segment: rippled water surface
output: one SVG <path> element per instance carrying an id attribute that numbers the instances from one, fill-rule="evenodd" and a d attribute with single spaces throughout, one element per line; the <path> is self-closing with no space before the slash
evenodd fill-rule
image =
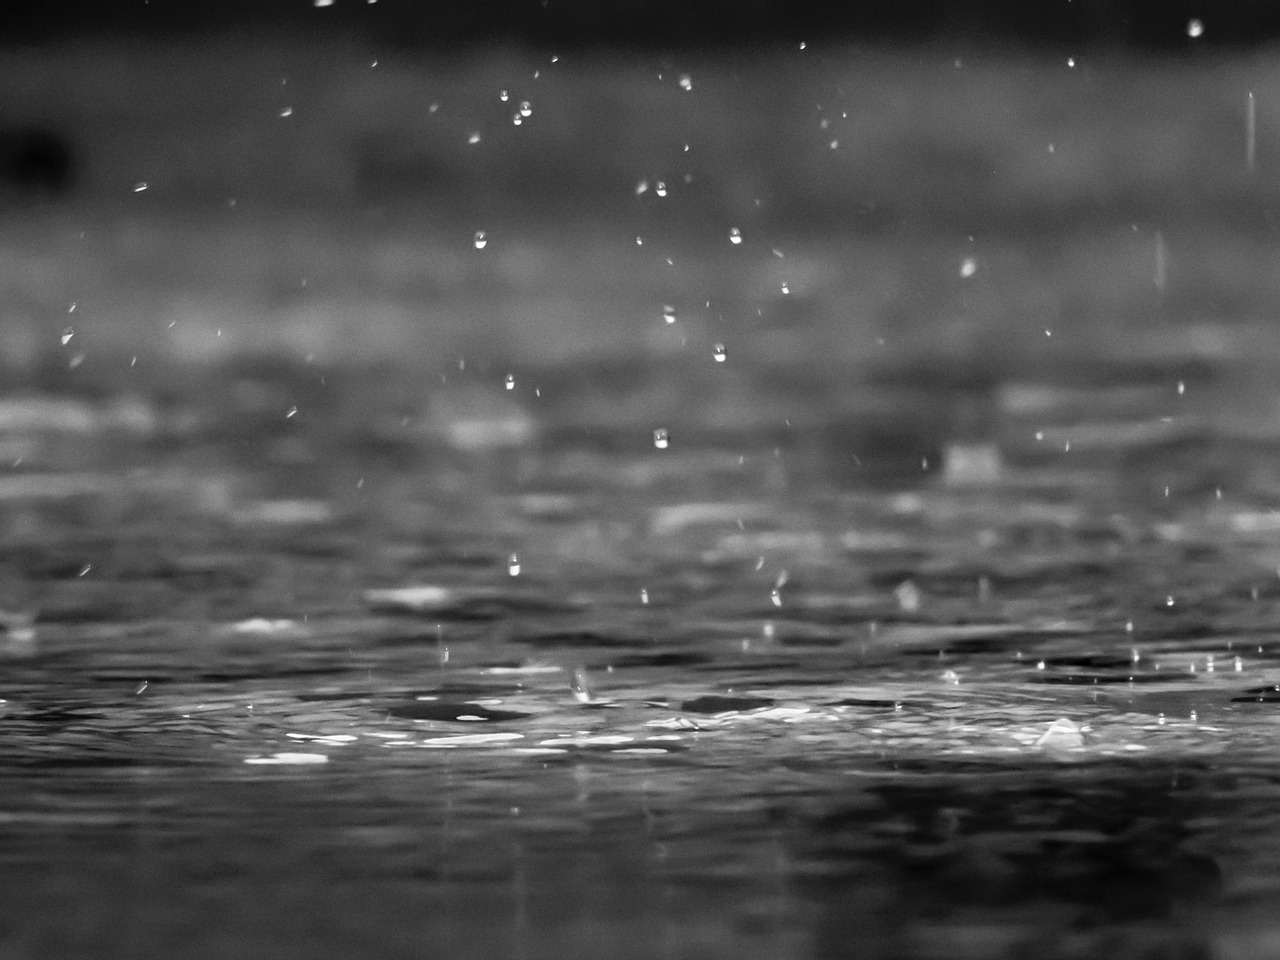
<path id="1" fill-rule="evenodd" d="M 1193 380 L 1170 365 L 1145 380 L 1130 368 L 1081 374 L 1092 382 L 946 384 L 921 369 L 819 397 L 749 370 L 738 406 L 708 407 L 696 379 L 546 374 L 546 404 L 527 380 L 465 378 L 416 405 L 382 381 L 309 368 L 223 377 L 214 393 L 96 401 L 26 393 L 4 402 L 5 437 L 17 464 L 0 479 L 6 619 L 0 759 L 0 956 L 911 957 L 1268 957 L 1280 948 L 1276 748 L 1277 477 L 1267 431 L 1221 388 L 1236 375 L 1209 364 Z M 323 417 L 291 404 L 322 377 L 336 377 Z M 634 390 L 668 395 L 664 420 Z"/>

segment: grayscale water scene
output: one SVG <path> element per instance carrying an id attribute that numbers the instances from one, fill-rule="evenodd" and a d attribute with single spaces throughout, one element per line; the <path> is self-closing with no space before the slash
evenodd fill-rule
<path id="1" fill-rule="evenodd" d="M 485 20 L 498 6 L 431 19 L 391 4 L 301 4 L 288 18 L 233 7 L 189 23 L 174 9 L 66 4 L 67 18 L 22 19 L 0 53 L 0 958 L 1266 959 L 1280 955 L 1280 57 L 1229 8 L 1164 11 L 1157 31 L 1139 3 L 1092 10 L 1047 38 L 995 19 L 940 19 L 926 36 L 878 19 L 872 32 L 775 30 L 763 4 L 728 41 L 695 32 L 728 12 L 707 4 L 688 28 L 699 43 L 620 42 L 628 12 L 560 16 L 541 34 L 517 17 L 509 37 Z"/>

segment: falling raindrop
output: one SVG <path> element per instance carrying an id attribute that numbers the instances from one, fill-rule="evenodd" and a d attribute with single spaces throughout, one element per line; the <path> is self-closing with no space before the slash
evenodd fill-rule
<path id="1" fill-rule="evenodd" d="M 784 280 L 781 283 L 780 289 L 782 294 L 787 295 L 791 292 L 788 282 Z"/>
<path id="2" fill-rule="evenodd" d="M 531 117 L 532 110 L 530 101 L 524 100 L 526 101 L 521 101 L 519 108 L 519 115 L 525 118 Z"/>
<path id="3" fill-rule="evenodd" d="M 504 382 L 506 390 L 513 390 L 515 386 L 515 378 L 514 374 L 507 374 Z"/>
<path id="4" fill-rule="evenodd" d="M 742 241 L 742 237 L 740 229 L 736 227 L 730 229 L 729 234 L 730 242 L 735 245 L 739 245 Z"/>
<path id="5" fill-rule="evenodd" d="M 518 126 L 522 125 L 523 121 L 523 118 L 520 112 L 516 111 L 512 116 L 512 121 L 513 125 Z"/>
<path id="6" fill-rule="evenodd" d="M 658 428 L 653 431 L 654 445 L 657 449 L 664 450 L 668 448 L 669 444 L 669 436 L 667 428 Z"/>
<path id="7" fill-rule="evenodd" d="M 1204 33 L 1204 26 L 1201 20 L 1194 18 L 1187 23 L 1187 35 L 1192 39 L 1198 38 Z"/>
<path id="8" fill-rule="evenodd" d="M 477 131 L 472 131 L 468 137 L 468 144 L 473 145 L 478 144 L 481 140 L 481 134 Z"/>
<path id="9" fill-rule="evenodd" d="M 1074 68 L 1076 65 L 1076 61 L 1074 57 L 1068 57 L 1067 60 L 1067 64 L 1069 68 Z"/>
<path id="10" fill-rule="evenodd" d="M 1185 394 L 1186 387 L 1184 381 L 1179 381 L 1177 385 L 1177 392 L 1180 397 Z"/>
<path id="11" fill-rule="evenodd" d="M 517 554 L 513 552 L 508 559 L 507 567 L 509 575 L 513 577 L 519 576 L 521 571 L 521 565 L 520 560 Z"/>
<path id="12" fill-rule="evenodd" d="M 1256 101 L 1253 91 L 1249 91 L 1247 95 L 1246 112 L 1246 167 L 1249 173 L 1253 173 L 1255 168 L 1256 154 Z"/>
<path id="13" fill-rule="evenodd" d="M 474 239 L 474 245 L 476 250 L 483 250 L 487 245 L 487 233 L 483 230 L 479 230 L 475 232 Z"/>
<path id="14" fill-rule="evenodd" d="M 726 359 L 726 349 L 724 343 L 715 343 L 713 347 L 713 357 L 716 362 L 723 363 Z"/>
<path id="15" fill-rule="evenodd" d="M 649 187 L 649 184 L 647 180 L 640 180 L 636 186 L 635 191 L 637 196 L 641 195 L 648 191 Z"/>
<path id="16" fill-rule="evenodd" d="M 286 413 L 286 418 L 293 418 L 298 412 L 297 406 L 292 406 Z"/>
<path id="17" fill-rule="evenodd" d="M 960 269 L 960 275 L 964 278 L 972 277 L 976 272 L 977 267 L 976 260 L 970 256 L 963 259 Z"/>
<path id="18" fill-rule="evenodd" d="M 690 75 L 684 73 L 679 80 L 679 86 L 687 92 L 692 90 L 692 80 Z"/>
<path id="19" fill-rule="evenodd" d="M 281 118 L 287 118 L 292 116 L 293 112 L 293 108 L 290 106 L 285 106 L 278 111 L 278 116 Z"/>
<path id="20" fill-rule="evenodd" d="M 666 197 L 667 193 L 667 187 L 665 182 L 660 180 L 655 183 L 655 192 L 658 197 Z"/>
<path id="21" fill-rule="evenodd" d="M 664 305 L 662 309 L 662 319 L 668 324 L 674 324 L 677 318 L 676 315 L 675 307 L 671 305 Z"/>
<path id="22" fill-rule="evenodd" d="M 901 612 L 908 613 L 919 612 L 922 600 L 921 590 L 910 580 L 905 580 L 894 589 L 894 597 Z"/>
<path id="23" fill-rule="evenodd" d="M 499 100 L 504 103 L 508 101 L 509 97 L 509 92 L 505 89 L 500 89 L 499 94 Z"/>
<path id="24" fill-rule="evenodd" d="M 145 181 L 141 181 L 136 183 L 132 189 L 134 193 L 138 193 L 146 191 L 150 185 Z"/>
<path id="25" fill-rule="evenodd" d="M 62 333 L 60 338 L 62 346 L 66 346 L 74 336 L 74 330 L 70 327 L 66 327 Z"/>
<path id="26" fill-rule="evenodd" d="M 640 591 L 640 599 L 642 604 L 647 605 L 649 604 L 650 600 L 649 594 L 647 588 L 642 587 Z"/>
<path id="27" fill-rule="evenodd" d="M 574 669 L 571 685 L 571 690 L 575 700 L 583 705 L 593 701 L 593 696 L 589 677 L 585 668 L 580 666 Z"/>

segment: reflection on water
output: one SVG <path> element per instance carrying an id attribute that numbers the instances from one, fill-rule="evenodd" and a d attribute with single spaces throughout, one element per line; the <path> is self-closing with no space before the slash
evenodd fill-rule
<path id="1" fill-rule="evenodd" d="M 777 424 L 767 386 L 728 423 L 672 388 L 666 450 L 655 447 L 650 380 L 579 377 L 543 406 L 511 399 L 501 376 L 413 405 L 391 384 L 319 394 L 314 416 L 282 371 L 239 381 L 214 404 L 194 395 L 156 402 L 15 400 L 0 411 L 15 464 L 0 480 L 5 620 L 0 796 L 0 941 L 11 956 L 906 957 L 1268 957 L 1277 950 L 1274 599 L 1277 594 L 1270 439 L 1227 430 L 1210 370 L 1197 399 L 1127 372 L 1084 391 L 1050 384 L 934 383 L 915 372 L 840 395 L 796 392 L 794 424 Z"/>

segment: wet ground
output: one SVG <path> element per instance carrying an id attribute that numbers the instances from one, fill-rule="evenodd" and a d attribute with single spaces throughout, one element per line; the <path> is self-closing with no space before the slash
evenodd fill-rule
<path id="1" fill-rule="evenodd" d="M 1206 363 L 1194 385 L 1110 385 L 988 384 L 982 424 L 947 433 L 953 407 L 974 406 L 972 390 L 893 387 L 893 372 L 872 391 L 900 402 L 861 420 L 793 399 L 799 427 L 777 429 L 772 402 L 746 405 L 729 427 L 701 407 L 663 437 L 637 394 L 663 382 L 688 411 L 707 386 L 665 364 L 627 380 L 579 367 L 539 374 L 562 398 L 543 407 L 530 382 L 460 372 L 415 409 L 392 378 L 302 364 L 212 372 L 219 403 L 203 401 L 194 375 L 186 397 L 15 395 L 1 409 L 13 464 L 0 487 L 7 614 L 0 818 L 4 826 L 3 949 L 7 956 L 208 956 L 743 957 L 1265 957 L 1274 952 L 1277 530 L 1271 444 L 1217 419 L 1240 378 Z M 290 402 L 321 383 L 346 402 L 317 417 Z M 768 370 L 739 371 L 769 397 Z"/>

